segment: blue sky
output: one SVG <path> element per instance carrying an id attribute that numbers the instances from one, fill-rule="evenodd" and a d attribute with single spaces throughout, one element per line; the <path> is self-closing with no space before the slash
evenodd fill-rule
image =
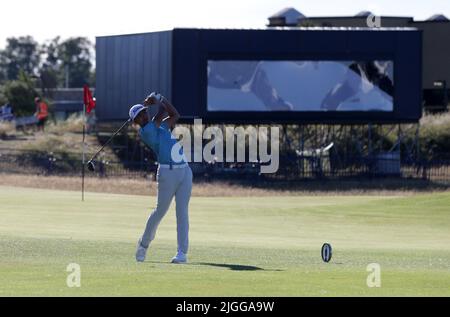
<path id="1" fill-rule="evenodd" d="M 436 13 L 442 13 L 450 17 L 450 0 L 311 0 L 307 1 L 271 0 L 130 0 L 123 1 L 113 0 L 79 0 L 75 1 L 59 0 L 15 0 L 1 2 L 2 16 L 0 20 L 0 47 L 4 47 L 6 38 L 11 36 L 32 35 L 41 42 L 59 35 L 65 38 L 71 36 L 86 36 L 92 39 L 99 35 L 104 35 L 145 32 L 170 29 L 176 27 L 237 28 L 263 28 L 267 22 L 267 17 L 285 7 L 294 7 L 307 16 L 332 16 L 353 15 L 359 11 L 366 10 L 372 11 L 378 15 L 412 16 L 418 20 L 425 19 Z"/>

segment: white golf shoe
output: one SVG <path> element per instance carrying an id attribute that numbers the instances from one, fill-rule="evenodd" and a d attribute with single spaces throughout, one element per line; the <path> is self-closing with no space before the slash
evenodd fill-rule
<path id="1" fill-rule="evenodd" d="M 180 251 L 178 251 L 177 255 L 172 259 L 171 263 L 174 264 L 183 264 L 187 263 L 187 255 Z"/>
<path id="2" fill-rule="evenodd" d="M 146 257 L 146 255 L 148 248 L 143 247 L 141 243 L 142 241 L 142 239 L 139 239 L 136 252 L 136 261 L 139 262 L 144 262 Z"/>

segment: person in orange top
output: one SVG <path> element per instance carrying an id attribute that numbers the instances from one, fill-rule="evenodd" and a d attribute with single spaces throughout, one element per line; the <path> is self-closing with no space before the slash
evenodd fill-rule
<path id="1" fill-rule="evenodd" d="M 39 132 L 40 131 L 44 131 L 44 127 L 46 122 L 48 118 L 48 105 L 38 97 L 36 97 L 35 100 L 36 107 L 36 111 L 35 115 L 38 120 L 37 127 Z"/>

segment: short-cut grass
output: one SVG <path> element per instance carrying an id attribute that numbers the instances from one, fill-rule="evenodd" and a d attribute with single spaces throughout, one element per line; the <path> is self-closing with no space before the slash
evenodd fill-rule
<path id="1" fill-rule="evenodd" d="M 450 193 L 417 194 L 405 196 L 338 196 L 196 197 L 192 198 L 190 210 L 191 220 L 191 246 L 188 265 L 177 266 L 168 263 L 176 250 L 176 227 L 173 206 L 159 228 L 157 238 L 151 246 L 146 263 L 137 264 L 134 259 L 135 244 L 156 201 L 154 197 L 96 193 L 87 193 L 85 203 L 80 202 L 80 195 L 76 192 L 0 186 L 0 296 L 281 296 L 450 296 Z M 65 282 L 69 274 L 66 269 L 70 263 L 78 263 L 81 269 L 81 288 L 69 288 Z M 368 288 L 366 281 L 368 276 L 367 265 L 377 262 L 381 268 L 381 288 Z M 333 260 L 327 264 L 321 261 L 320 248 L 326 241 L 334 246 Z"/>

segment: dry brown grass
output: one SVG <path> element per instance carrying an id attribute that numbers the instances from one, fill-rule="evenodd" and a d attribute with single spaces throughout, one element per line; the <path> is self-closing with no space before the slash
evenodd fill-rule
<path id="1" fill-rule="evenodd" d="M 424 115 L 420 121 L 421 126 L 426 127 L 435 126 L 446 127 L 450 126 L 450 112 L 446 112 L 444 113 L 434 114 L 430 114 Z"/>
<path id="2" fill-rule="evenodd" d="M 47 153 L 72 153 L 78 158 L 82 152 L 83 146 L 81 134 L 67 132 L 62 135 L 58 135 L 45 132 L 46 133 L 37 133 L 31 137 L 29 137 L 27 142 L 18 143 L 17 149 L 42 152 Z M 96 137 L 92 135 L 86 135 L 86 150 L 88 154 L 93 153 L 98 149 L 100 145 Z M 103 157 L 114 158 L 115 156 L 109 148 L 106 148 L 104 152 L 102 153 Z"/>
<path id="3" fill-rule="evenodd" d="M 15 134 L 16 131 L 15 126 L 13 123 L 7 122 L 0 122 L 0 138 L 2 138 Z"/>
<path id="4" fill-rule="evenodd" d="M 116 178 L 112 179 L 111 178 L 105 179 L 89 177 L 85 179 L 85 190 L 88 192 L 99 192 L 123 194 L 148 195 L 156 195 L 156 182 L 152 180 L 143 178 L 139 179 Z M 0 174 L 1 184 L 8 186 L 40 188 L 59 190 L 81 191 L 81 179 L 72 177 L 48 176 L 27 175 L 15 174 Z M 254 188 L 248 188 L 241 186 L 222 183 L 202 183 L 193 185 L 193 196 L 206 196 L 211 197 L 228 196 L 265 196 L 269 194 L 294 194 L 287 191 L 280 192 Z"/>
<path id="5" fill-rule="evenodd" d="M 83 117 L 78 114 L 72 114 L 67 120 L 55 122 L 49 121 L 45 128 L 45 132 L 36 132 L 33 127 L 29 128 L 24 131 L 20 130 L 16 130 L 14 124 L 4 123 L 0 123 L 0 139 L 5 138 L 4 142 L 0 142 L 0 149 L 7 150 L 19 150 L 34 151 L 46 153 L 56 153 L 67 154 L 71 156 L 79 157 L 83 149 L 82 137 Z M 92 155 L 101 145 L 96 135 L 86 135 L 86 150 L 88 155 Z M 110 160 L 115 160 L 116 156 L 110 148 L 106 148 L 102 153 L 101 157 Z M 14 135 L 14 138 L 9 137 Z"/>
<path id="6" fill-rule="evenodd" d="M 302 185 L 297 185 L 290 187 L 288 184 L 281 187 L 276 184 L 268 185 L 264 188 L 258 188 L 250 185 L 234 184 L 231 182 L 203 182 L 194 184 L 193 189 L 193 196 L 206 197 L 252 197 L 275 196 L 346 195 L 412 195 L 420 192 L 449 191 L 449 187 L 415 185 L 408 187 L 402 187 L 396 183 L 386 183 L 386 188 L 382 188 L 372 187 L 367 184 L 363 185 L 359 183 L 346 182 L 344 186 L 339 182 L 334 183 L 332 182 L 328 185 L 315 182 L 307 182 Z M 156 195 L 156 182 L 149 179 L 145 179 L 109 178 L 105 179 L 88 177 L 85 181 L 85 190 L 88 192 L 100 192 L 122 194 L 149 195 Z M 73 177 L 53 176 L 45 176 L 14 174 L 0 174 L 0 184 L 7 186 L 39 188 L 59 190 L 81 191 L 81 179 Z"/>
<path id="7" fill-rule="evenodd" d="M 76 114 L 71 114 L 66 120 L 60 121 L 55 122 L 51 121 L 47 124 L 45 128 L 47 132 L 52 133 L 59 135 L 62 135 L 66 133 L 79 133 L 82 131 L 83 127 L 83 116 L 80 114 L 74 113 Z"/>
<path id="8" fill-rule="evenodd" d="M 25 140 L 19 140 L 15 142 L 4 142 L 4 145 L 11 149 L 16 149 L 20 150 L 33 151 L 44 153 L 52 153 L 67 154 L 68 157 L 75 158 L 79 158 L 83 150 L 82 134 L 78 133 L 67 132 L 59 134 L 51 133 L 47 131 L 43 133 L 39 132 L 32 135 L 26 136 Z M 101 145 L 96 136 L 92 135 L 86 135 L 86 152 L 88 157 L 93 154 L 98 150 Z M 99 157 L 109 160 L 117 160 L 116 154 L 111 150 L 113 149 L 106 147 Z"/>

